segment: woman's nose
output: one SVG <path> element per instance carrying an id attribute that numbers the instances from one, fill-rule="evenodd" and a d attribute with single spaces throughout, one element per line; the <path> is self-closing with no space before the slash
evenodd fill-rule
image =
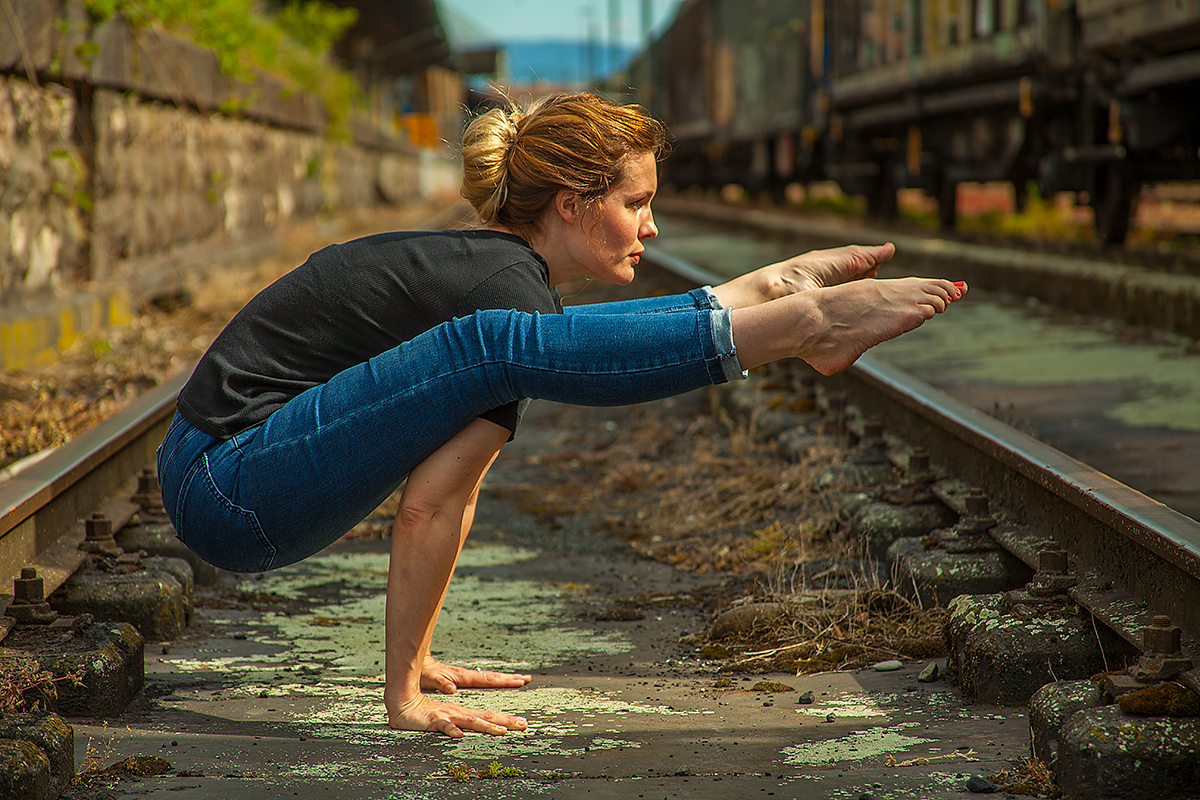
<path id="1" fill-rule="evenodd" d="M 655 238 L 658 234 L 658 229 L 654 223 L 652 214 L 648 213 L 646 219 L 639 232 L 639 239 L 644 239 Z"/>

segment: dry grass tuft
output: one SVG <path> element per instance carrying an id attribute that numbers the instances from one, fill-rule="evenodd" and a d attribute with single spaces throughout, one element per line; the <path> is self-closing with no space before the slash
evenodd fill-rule
<path id="1" fill-rule="evenodd" d="M 799 593 L 783 600 L 784 612 L 767 623 L 729 636 L 720 642 L 709 642 L 729 648 L 731 658 L 724 671 L 753 673 L 787 671 L 799 674 L 860 668 L 882 660 L 897 659 L 923 659 L 943 656 L 947 653 L 942 632 L 947 612 L 942 608 L 922 609 L 888 588 L 868 588 Z"/>
<path id="2" fill-rule="evenodd" d="M 1055 800 L 1063 796 L 1055 783 L 1052 770 L 1046 763 L 1034 757 L 1030 757 L 1025 763 L 1012 769 L 1003 771 L 991 777 L 991 781 L 999 786 L 1002 792 L 1010 794 L 1027 795 Z"/>

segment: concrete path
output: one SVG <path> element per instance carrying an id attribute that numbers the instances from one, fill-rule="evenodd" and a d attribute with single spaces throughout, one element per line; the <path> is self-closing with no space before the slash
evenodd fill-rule
<path id="1" fill-rule="evenodd" d="M 172 765 L 168 775 L 73 791 L 68 797 L 241 798 L 581 798 L 965 798 L 967 777 L 994 773 L 1027 756 L 1028 728 L 1024 710 L 963 706 L 956 687 L 916 682 L 922 663 L 908 663 L 899 671 L 725 677 L 679 638 L 702 630 L 704 621 L 686 599 L 705 579 L 627 555 L 616 543 L 585 533 L 586 520 L 551 529 L 503 502 L 503 486 L 533 479 L 522 455 L 554 433 L 552 416 L 535 406 L 520 436 L 494 470 L 435 635 L 435 649 L 443 660 L 474 667 L 531 671 L 535 682 L 520 691 L 461 691 L 461 702 L 527 715 L 531 730 L 498 738 L 472 734 L 461 740 L 388 730 L 382 705 L 382 626 L 387 559 L 383 543 L 344 545 L 289 569 L 242 580 L 235 589 L 203 597 L 187 641 L 146 644 L 147 689 L 132 708 L 106 727 L 75 723 L 78 766 L 91 750 L 109 764 L 130 755 L 162 757 Z M 621 597 L 679 597 L 645 608 L 642 620 L 598 621 Z M 485 769 L 492 762 L 511 774 L 459 783 L 447 775 L 450 768 Z M 793 690 L 773 694 L 751 689 L 761 679 L 783 682 Z M 809 690 L 815 703 L 797 702 Z"/>

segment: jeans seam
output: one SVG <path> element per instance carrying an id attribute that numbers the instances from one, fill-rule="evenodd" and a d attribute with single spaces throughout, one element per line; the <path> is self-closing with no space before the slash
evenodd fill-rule
<path id="1" fill-rule="evenodd" d="M 174 446 L 158 464 L 158 474 L 161 476 L 168 474 L 173 464 L 175 459 L 186 444 L 198 434 L 203 432 L 189 424 L 179 437 Z"/>
<path id="2" fill-rule="evenodd" d="M 266 554 L 260 568 L 251 571 L 260 572 L 268 571 L 278 551 L 263 531 L 256 514 L 252 510 L 239 506 L 223 494 L 212 476 L 208 454 L 204 452 L 196 462 L 200 469 L 196 470 L 205 484 L 206 488 L 226 510 L 234 513 L 246 520 Z M 186 502 L 186 494 L 190 494 L 190 484 L 187 493 L 182 492 L 181 513 Z"/>

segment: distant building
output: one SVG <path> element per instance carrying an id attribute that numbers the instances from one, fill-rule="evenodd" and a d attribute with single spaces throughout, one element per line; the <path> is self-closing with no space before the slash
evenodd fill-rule
<path id="1" fill-rule="evenodd" d="M 371 126 L 386 133 L 401 136 L 423 147 L 439 147 L 443 142 L 457 143 L 461 132 L 468 98 L 464 75 L 496 74 L 497 50 L 494 44 L 468 43 L 456 49 L 435 0 L 329 0 L 338 7 L 358 9 L 358 21 L 334 47 L 334 55 L 351 69 L 368 96 Z"/>

